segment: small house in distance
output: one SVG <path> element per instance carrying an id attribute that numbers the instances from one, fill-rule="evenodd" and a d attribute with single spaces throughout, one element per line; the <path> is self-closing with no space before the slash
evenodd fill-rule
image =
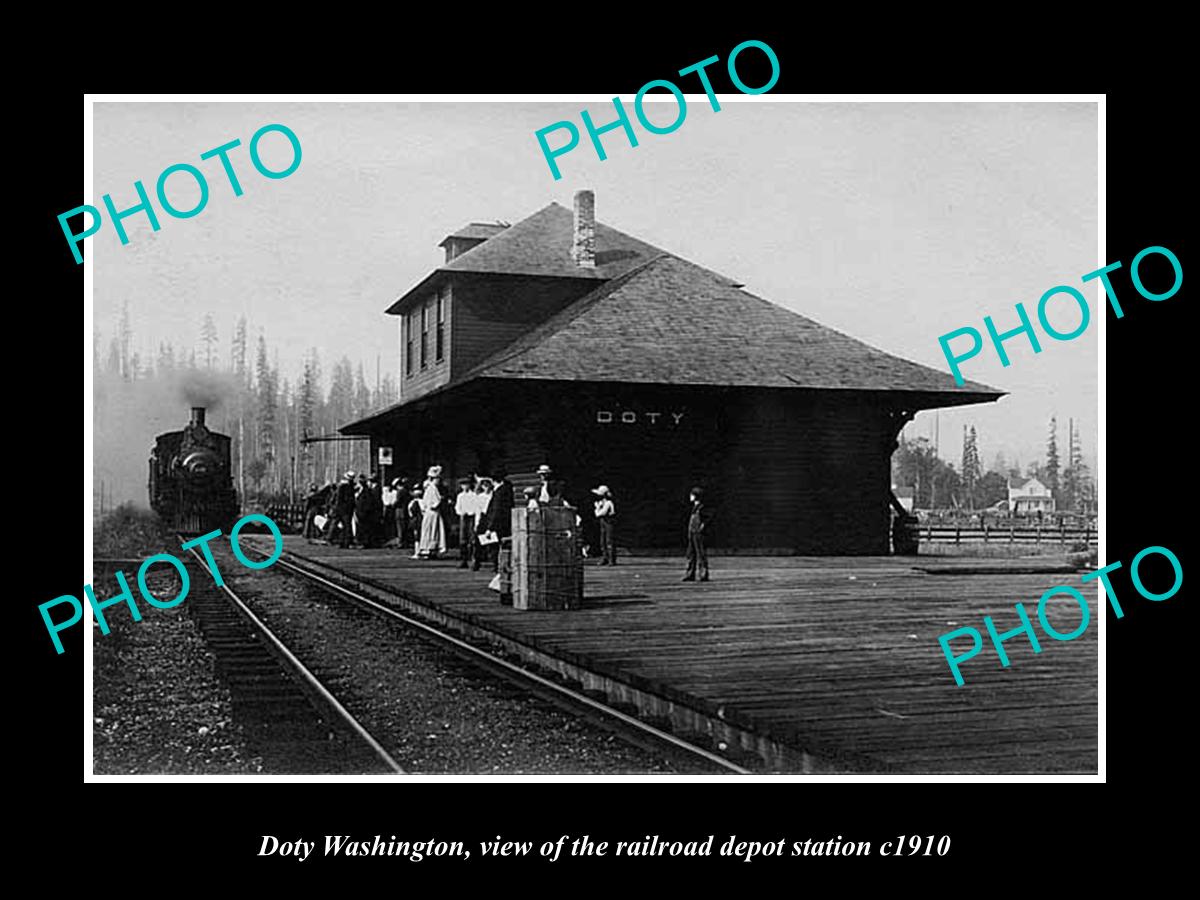
<path id="1" fill-rule="evenodd" d="M 553 203 L 511 226 L 470 224 L 447 237 L 445 262 L 387 307 L 400 325 L 400 402 L 341 428 L 344 434 L 370 436 L 373 459 L 379 447 L 392 447 L 395 463 L 385 476 L 419 474 L 436 462 L 453 478 L 505 466 L 516 486 L 535 483 L 537 465 L 548 462 L 567 483 L 567 500 L 589 510 L 591 488 L 602 483 L 613 489 L 621 546 L 658 551 L 682 547 L 689 487 L 701 485 L 714 512 L 708 544 L 719 551 L 798 554 L 887 554 L 891 509 L 890 459 L 900 429 L 921 409 L 994 401 L 1003 393 L 978 383 L 956 386 L 951 375 L 886 353 L 742 290 L 740 283 L 596 221 L 592 192 L 580 191 L 573 211 Z"/>
<path id="2" fill-rule="evenodd" d="M 1035 515 L 1039 513 L 1050 513 L 1055 511 L 1055 502 L 1050 489 L 1035 477 L 1010 477 L 1008 483 L 1009 511 L 1014 515 Z"/>

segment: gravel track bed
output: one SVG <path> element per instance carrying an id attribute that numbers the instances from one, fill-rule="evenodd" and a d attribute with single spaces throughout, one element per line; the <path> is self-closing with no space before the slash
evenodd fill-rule
<path id="1" fill-rule="evenodd" d="M 353 608 L 297 576 L 273 569 L 253 573 L 239 565 L 228 552 L 216 559 L 226 581 L 330 689 L 408 772 L 434 774 L 607 774 L 715 772 L 709 764 L 633 746 L 617 734 L 530 694 L 448 651 L 427 638 Z"/>
<path id="2" fill-rule="evenodd" d="M 216 674 L 215 659 L 186 610 L 187 600 L 181 606 L 162 611 L 139 601 L 143 621 L 134 623 L 124 605 L 106 610 L 111 631 L 107 636 L 93 623 L 93 771 L 97 774 L 243 774 L 261 772 L 262 761 L 253 756 L 233 715 L 230 695 Z M 165 533 L 149 513 L 141 514 L 121 509 L 96 526 L 93 553 L 98 557 L 138 558 L 161 552 L 180 554 L 177 540 Z M 176 595 L 179 584 L 173 575 L 154 569 L 147 575 L 148 586 L 155 595 L 168 600 Z M 92 584 L 98 600 L 115 596 L 119 589 L 114 576 L 107 575 Z M 135 598 L 139 600 L 135 572 L 125 572 Z"/>

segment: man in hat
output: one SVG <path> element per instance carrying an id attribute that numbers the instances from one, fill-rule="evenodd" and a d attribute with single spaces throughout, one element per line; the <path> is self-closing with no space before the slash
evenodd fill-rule
<path id="1" fill-rule="evenodd" d="M 374 548 L 377 544 L 377 533 L 382 511 L 377 478 L 373 475 L 368 478 L 360 475 L 362 487 L 356 498 L 355 514 L 358 525 L 357 537 L 362 548 Z"/>
<path id="2" fill-rule="evenodd" d="M 610 489 L 605 485 L 601 485 L 592 491 L 598 498 L 594 503 L 595 514 L 600 530 L 601 558 L 600 565 L 616 565 L 616 558 L 614 532 L 615 518 L 615 508 Z"/>
<path id="3" fill-rule="evenodd" d="M 355 492 L 353 483 L 355 476 L 354 471 L 347 471 L 335 489 L 332 513 L 333 523 L 331 534 L 331 540 L 340 527 L 340 546 L 344 549 L 348 547 L 352 536 L 352 520 L 355 509 Z"/>
<path id="4" fill-rule="evenodd" d="M 687 571 L 682 581 L 695 581 L 699 568 L 699 581 L 704 582 L 709 581 L 709 568 L 704 539 L 704 531 L 710 519 L 709 513 L 703 502 L 703 489 L 697 486 L 692 488 L 690 493 L 691 511 L 688 523 L 687 538 Z"/>
<path id="5" fill-rule="evenodd" d="M 481 527 L 496 534 L 499 542 L 492 558 L 494 571 L 499 572 L 503 553 L 505 566 L 509 565 L 511 550 L 511 514 L 515 504 L 514 489 L 512 482 L 508 480 L 506 468 L 503 464 L 498 464 L 493 467 L 493 474 L 497 480 L 484 522 Z M 511 605 L 511 584 L 509 590 L 507 602 Z M 501 603 L 505 602 L 505 592 L 501 591 Z"/>
<path id="6" fill-rule="evenodd" d="M 552 471 L 550 465 L 542 464 L 537 468 L 537 473 L 541 481 L 540 489 L 537 494 L 537 500 L 542 503 L 547 503 L 550 499 L 550 487 L 549 483 L 552 478 Z"/>
<path id="7" fill-rule="evenodd" d="M 403 548 L 407 537 L 408 529 L 409 501 L 410 497 L 408 489 L 402 477 L 393 479 L 392 486 L 392 511 L 394 522 L 395 535 L 398 547 Z"/>
<path id="8" fill-rule="evenodd" d="M 477 482 L 474 523 L 472 539 L 474 543 L 474 554 L 473 571 L 478 571 L 483 561 L 491 562 L 495 551 L 499 547 L 494 543 L 486 545 L 479 543 L 478 536 L 486 532 L 487 519 L 493 492 L 493 482 L 490 477 L 476 477 Z"/>

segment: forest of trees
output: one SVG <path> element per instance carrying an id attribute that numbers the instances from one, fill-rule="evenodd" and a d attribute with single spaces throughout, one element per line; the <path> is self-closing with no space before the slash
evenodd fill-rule
<path id="1" fill-rule="evenodd" d="M 988 469 L 984 471 L 976 426 L 964 426 L 960 465 L 939 458 L 931 441 L 923 436 L 911 440 L 902 435 L 892 459 L 892 481 L 899 486 L 913 486 L 916 507 L 922 509 L 985 509 L 1008 497 L 1007 485 L 1010 477 L 1036 477 L 1050 488 L 1060 512 L 1094 513 L 1096 509 L 1096 485 L 1083 456 L 1082 442 L 1074 420 L 1068 420 L 1068 450 L 1065 468 L 1061 464 L 1058 448 L 1058 426 L 1056 416 L 1049 423 L 1044 459 L 1030 462 L 1023 473 L 1019 465 L 1010 463 L 1002 453 L 997 453 Z"/>
<path id="2" fill-rule="evenodd" d="M 233 440 L 234 485 L 247 503 L 288 500 L 312 481 L 324 483 L 347 469 L 363 471 L 372 468 L 367 441 L 305 441 L 301 439 L 335 435 L 338 427 L 397 401 L 395 377 L 376 363 L 372 387 L 361 360 L 356 365 L 343 355 L 327 374 L 317 349 L 309 348 L 297 373 L 285 377 L 262 329 L 251 343 L 251 329 L 244 316 L 234 323 L 224 350 L 220 330 L 212 315 L 203 316 L 194 346 L 181 347 L 161 342 L 154 359 L 144 359 L 134 348 L 133 329 L 127 306 L 106 343 L 98 329 L 94 335 L 94 360 L 98 399 L 113 390 L 136 390 L 136 386 L 185 383 L 195 375 L 218 383 L 225 425 Z M 901 438 L 892 459 L 892 483 L 915 488 L 916 508 L 980 510 L 1006 499 L 1009 477 L 1036 476 L 1052 490 L 1058 511 L 1090 513 L 1096 509 L 1096 486 L 1084 458 L 1078 427 L 1069 419 L 1065 462 L 1059 455 L 1057 418 L 1050 418 L 1044 456 L 1022 468 L 998 453 L 985 471 L 976 427 L 964 427 L 959 465 L 939 457 L 928 437 Z M 185 413 L 180 399 L 178 427 L 182 427 Z"/>
<path id="3" fill-rule="evenodd" d="M 205 314 L 194 346 L 182 347 L 160 342 L 155 359 L 146 359 L 134 350 L 133 326 L 126 306 L 106 344 L 98 329 L 94 335 L 94 360 L 98 399 L 115 390 L 133 391 L 159 383 L 186 385 L 193 376 L 218 386 L 225 429 L 233 437 L 232 462 L 235 486 L 246 501 L 275 502 L 301 493 L 310 481 L 325 482 L 349 468 L 364 472 L 371 466 L 367 441 L 318 441 L 302 444 L 302 437 L 334 436 L 337 427 L 397 401 L 398 395 L 394 375 L 376 363 L 370 383 L 361 360 L 356 365 L 344 356 L 333 364 L 327 378 L 317 348 L 308 349 L 300 369 L 290 378 L 279 370 L 278 353 L 271 348 L 261 329 L 253 341 L 246 317 L 237 319 L 224 346 L 214 316 Z M 186 412 L 180 400 L 179 427 L 184 424 Z"/>

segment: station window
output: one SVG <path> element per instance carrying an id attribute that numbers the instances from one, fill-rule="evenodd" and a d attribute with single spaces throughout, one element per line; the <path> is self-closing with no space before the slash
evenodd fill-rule
<path id="1" fill-rule="evenodd" d="M 444 358 L 444 351 L 445 347 L 444 338 L 445 309 L 448 298 L 448 289 L 443 288 L 437 296 L 436 317 L 435 352 L 436 361 L 441 362 Z"/>
<path id="2" fill-rule="evenodd" d="M 424 369 L 428 366 L 428 347 L 429 305 L 427 301 L 421 308 L 420 361 L 421 368 Z"/>
<path id="3" fill-rule="evenodd" d="M 414 313 L 410 312 L 404 316 L 405 343 L 405 359 L 406 375 L 412 376 L 414 369 L 413 321 Z"/>

